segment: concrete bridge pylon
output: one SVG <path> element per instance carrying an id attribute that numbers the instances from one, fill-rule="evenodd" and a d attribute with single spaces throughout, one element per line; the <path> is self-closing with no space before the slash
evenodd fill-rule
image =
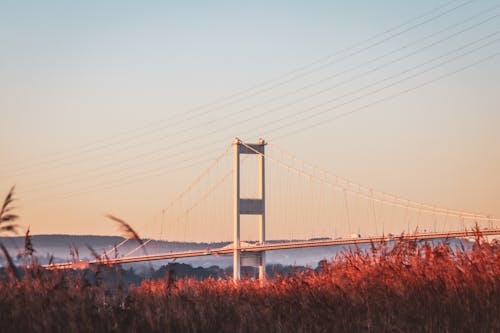
<path id="1" fill-rule="evenodd" d="M 241 251 L 240 234 L 240 220 L 241 215 L 259 215 L 259 220 L 258 226 L 259 230 L 259 244 L 262 245 L 265 241 L 266 220 L 265 207 L 265 147 L 266 143 L 263 139 L 259 139 L 258 143 L 252 144 L 243 143 L 240 139 L 236 138 L 233 140 L 234 154 L 234 210 L 233 265 L 233 279 L 236 283 L 240 279 L 242 262 L 246 259 L 242 255 Z M 257 154 L 259 161 L 259 190 L 257 198 L 241 198 L 240 193 L 240 158 L 241 154 Z M 259 269 L 259 279 L 264 282 L 265 276 L 265 252 L 263 251 L 253 255 L 253 263 L 257 265 Z"/>

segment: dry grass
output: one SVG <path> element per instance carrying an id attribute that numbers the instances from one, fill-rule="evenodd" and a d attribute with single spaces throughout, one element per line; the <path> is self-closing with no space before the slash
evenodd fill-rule
<path id="1" fill-rule="evenodd" d="M 61 271 L 45 271 L 37 262 L 28 229 L 25 236 L 24 273 L 20 274 L 4 246 L 0 244 L 1 249 L 8 262 L 8 267 L 0 271 L 0 332 L 264 332 L 500 332 L 500 244 L 485 242 L 478 233 L 474 247 L 470 250 L 450 248 L 447 244 L 434 246 L 429 244 L 418 246 L 414 241 L 402 241 L 395 245 L 373 244 L 369 253 L 360 250 L 344 252 L 328 262 L 322 261 L 317 270 L 298 271 L 291 275 L 274 278 L 262 286 L 258 281 L 247 279 L 236 285 L 229 279 L 199 281 L 194 279 L 173 280 L 170 270 L 164 279 L 143 281 L 140 286 L 133 286 L 126 290 L 120 280 L 120 270 L 105 265 L 105 260 L 91 270 L 75 272 Z M 12 213 L 13 188 L 6 197 L 0 213 L 0 231 L 13 231 L 12 222 L 18 217 Z M 141 243 L 139 236 L 126 222 L 113 216 L 107 216 L 119 224 L 124 233 Z M 92 249 L 95 258 L 101 257 Z"/>
<path id="2" fill-rule="evenodd" d="M 17 233 L 18 225 L 13 222 L 18 219 L 17 215 L 12 213 L 13 209 L 12 204 L 14 200 L 14 193 L 15 187 L 13 186 L 8 193 L 5 198 L 0 211 L 0 232 L 10 232 Z"/>
<path id="3" fill-rule="evenodd" d="M 500 246 L 481 241 L 471 250 L 452 249 L 446 245 L 433 246 L 429 245 L 417 246 L 414 242 L 404 241 L 394 246 L 374 245 L 370 252 L 350 251 L 321 264 L 317 270 L 312 270 L 274 279 L 262 287 L 255 280 L 244 280 L 236 286 L 231 280 L 203 280 L 185 279 L 174 281 L 167 279 L 147 281 L 128 290 L 92 283 L 82 275 L 59 272 L 45 272 L 36 267 L 27 268 L 21 281 L 6 275 L 0 285 L 0 308 L 2 331 L 17 331 L 61 332 L 74 331 L 238 332 L 363 332 L 498 332 L 500 328 Z"/>

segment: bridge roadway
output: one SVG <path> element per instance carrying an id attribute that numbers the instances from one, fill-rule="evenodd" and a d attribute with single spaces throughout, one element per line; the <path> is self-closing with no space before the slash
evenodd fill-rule
<path id="1" fill-rule="evenodd" d="M 361 238 L 350 238 L 319 240 L 303 241 L 276 243 L 267 243 L 240 248 L 240 252 L 254 252 L 280 250 L 341 245 L 348 245 L 373 243 L 377 243 L 386 241 L 409 240 L 420 240 L 444 238 L 473 237 L 477 235 L 477 231 L 461 231 L 459 232 L 440 232 L 418 233 L 410 235 L 394 236 L 385 236 Z M 222 248 L 179 252 L 170 252 L 158 254 L 128 257 L 117 258 L 105 260 L 84 260 L 73 262 L 58 263 L 49 265 L 42 266 L 50 270 L 65 269 L 81 269 L 89 267 L 89 265 L 102 264 L 110 265 L 126 263 L 132 263 L 146 261 L 163 260 L 194 257 L 198 257 L 212 255 L 229 255 L 233 254 L 233 249 L 231 246 Z M 500 235 L 500 228 L 494 228 L 490 229 L 481 229 L 480 233 L 483 236 Z"/>

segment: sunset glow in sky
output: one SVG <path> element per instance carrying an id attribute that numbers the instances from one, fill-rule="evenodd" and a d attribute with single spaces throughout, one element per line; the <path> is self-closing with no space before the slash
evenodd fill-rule
<path id="1" fill-rule="evenodd" d="M 247 3 L 224 1 L 4 1 L 0 3 L 0 192 L 3 197 L 15 183 L 19 223 L 31 227 L 32 234 L 117 234 L 115 226 L 103 216 L 109 212 L 135 225 L 140 233 L 153 238 L 158 229 L 162 210 L 190 184 L 237 137 L 254 142 L 260 137 L 322 168 L 380 190 L 440 206 L 500 216 L 500 1 L 252 1 Z M 207 229 L 207 238 L 216 239 L 217 228 Z"/>

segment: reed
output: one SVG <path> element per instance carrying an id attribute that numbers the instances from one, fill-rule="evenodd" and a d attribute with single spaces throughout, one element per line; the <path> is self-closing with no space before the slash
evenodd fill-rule
<path id="1" fill-rule="evenodd" d="M 17 233 L 17 229 L 19 228 L 19 224 L 13 222 L 18 219 L 18 215 L 12 213 L 13 209 L 12 204 L 14 200 L 14 195 L 15 185 L 9 191 L 4 200 L 2 206 L 0 210 L 0 233 L 4 232 L 8 232 Z"/>
<path id="2" fill-rule="evenodd" d="M 323 260 L 316 269 L 298 270 L 286 276 L 277 276 L 263 284 L 252 278 L 244 279 L 237 284 L 228 278 L 199 280 L 186 278 L 177 280 L 169 273 L 162 279 L 146 280 L 125 290 L 122 285 L 118 268 L 109 267 L 101 262 L 93 270 L 94 276 L 89 277 L 88 271 L 54 271 L 42 269 L 35 257 L 28 230 L 25 236 L 25 256 L 33 257 L 28 266 L 25 261 L 23 276 L 19 273 L 5 247 L 0 245 L 8 264 L 7 269 L 0 269 L 0 331 L 5 332 L 298 332 L 500 332 L 500 243 L 483 240 L 478 230 L 472 248 L 452 247 L 446 243 L 436 245 L 403 239 L 392 246 L 373 243 L 369 251 L 363 251 L 358 248 L 347 250 L 327 261 Z M 13 193 L 12 188 L 2 206 L 1 215 L 4 226 L 11 225 L 16 218 L 11 209 Z M 139 236 L 127 222 L 113 216 L 107 216 L 119 224 L 125 235 L 143 244 Z M 97 252 L 90 248 L 95 258 L 102 258 Z"/>
<path id="3" fill-rule="evenodd" d="M 0 284 L 0 307 L 2 331 L 96 331 L 207 332 L 323 332 L 328 331 L 351 332 L 461 332 L 466 331 L 495 332 L 500 330 L 500 245 L 479 238 L 471 249 L 453 248 L 446 244 L 436 245 L 402 241 L 391 247 L 384 244 L 374 244 L 369 252 L 356 249 L 343 252 L 317 268 L 277 277 L 263 285 L 253 279 L 245 279 L 236 285 L 229 279 L 180 279 L 172 281 L 168 278 L 145 281 L 126 290 L 119 290 L 109 284 L 93 284 L 88 282 L 83 274 L 53 271 L 47 271 L 37 277 L 18 279 L 5 276 Z"/>

